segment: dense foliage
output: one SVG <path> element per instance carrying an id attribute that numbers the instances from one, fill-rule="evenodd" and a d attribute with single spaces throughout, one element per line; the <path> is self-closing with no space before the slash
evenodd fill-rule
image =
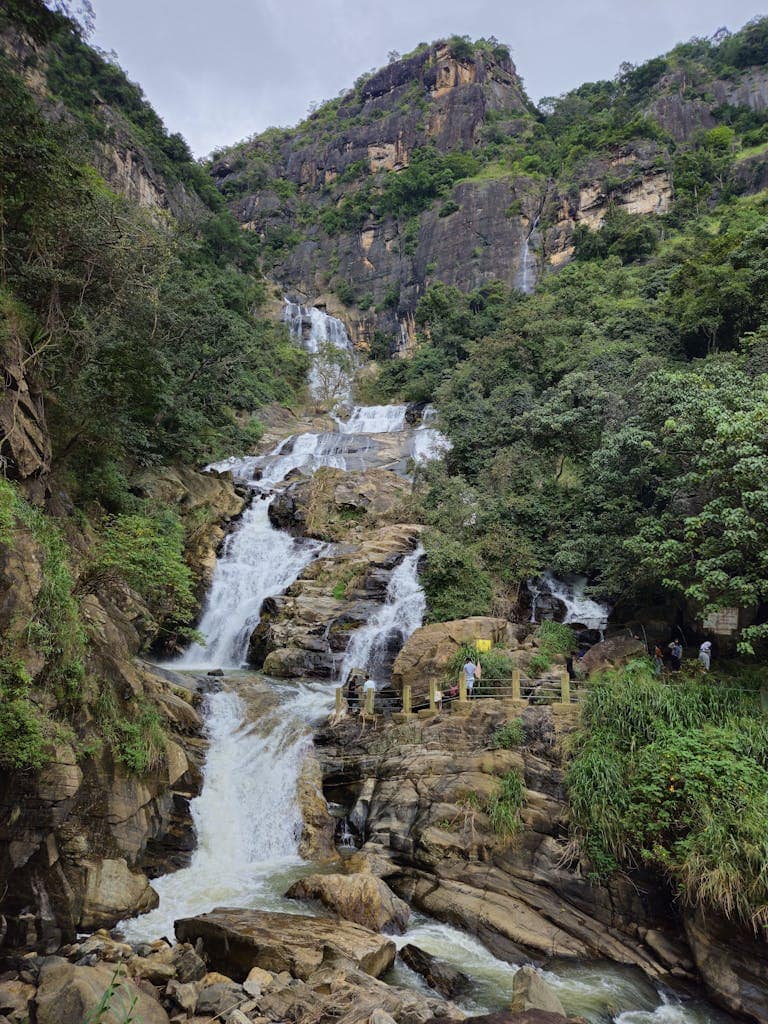
<path id="1" fill-rule="evenodd" d="M 768 886 L 765 868 L 768 857 L 768 723 L 759 713 L 759 692 L 682 677 L 673 687 L 655 678 L 649 666 L 638 661 L 621 672 L 605 674 L 591 687 L 583 714 L 583 728 L 568 775 L 569 794 L 578 836 L 597 876 L 621 866 L 651 866 L 668 874 L 687 904 L 714 910 L 761 930 L 768 926 Z"/>

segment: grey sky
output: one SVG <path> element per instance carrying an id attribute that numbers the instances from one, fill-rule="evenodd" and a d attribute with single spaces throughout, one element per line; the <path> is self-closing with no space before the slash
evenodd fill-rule
<path id="1" fill-rule="evenodd" d="M 131 78 L 139 83 L 170 129 L 182 133 L 199 156 L 272 125 L 293 125 L 306 114 L 310 102 L 331 98 L 371 67 L 386 63 L 388 50 L 408 51 L 418 43 L 457 33 L 476 37 L 494 35 L 511 46 L 512 56 L 532 98 L 558 94 L 585 81 L 612 77 L 621 61 L 641 62 L 694 35 L 710 35 L 724 24 L 734 30 L 761 11 L 753 0 L 496 0 L 288 0 L 93 0 L 96 17 L 95 44 L 115 52 Z"/>

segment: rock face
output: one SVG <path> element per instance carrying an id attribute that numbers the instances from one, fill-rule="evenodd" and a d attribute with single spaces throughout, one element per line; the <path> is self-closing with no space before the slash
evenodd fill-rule
<path id="1" fill-rule="evenodd" d="M 408 640 L 398 655 L 393 666 L 392 683 L 400 691 L 405 684 L 411 686 L 414 699 L 424 697 L 428 694 L 430 681 L 444 683 L 449 661 L 464 643 L 472 643 L 477 639 L 489 640 L 497 644 L 506 639 L 507 624 L 505 619 L 477 616 L 464 619 L 426 625 L 416 630 Z"/>
<path id="2" fill-rule="evenodd" d="M 251 638 L 250 653 L 252 664 L 267 674 L 283 678 L 317 677 L 333 678 L 338 670 L 339 656 L 346 650 L 352 631 L 365 623 L 384 598 L 391 573 L 405 555 L 415 549 L 421 530 L 419 525 L 399 524 L 380 528 L 358 536 L 309 565 L 295 583 L 283 594 L 265 603 L 260 622 Z"/>
<path id="3" fill-rule="evenodd" d="M 246 506 L 246 496 L 234 487 L 230 474 L 202 473 L 185 466 L 163 466 L 146 472 L 137 480 L 136 489 L 144 496 L 174 507 L 187 527 L 185 543 L 185 559 L 195 575 L 200 598 L 207 591 L 213 576 L 218 548 L 225 535 L 227 528 Z"/>
<path id="4" fill-rule="evenodd" d="M 583 669 L 589 673 L 594 673 L 603 669 L 619 667 L 629 661 L 646 656 L 647 652 L 644 644 L 638 638 L 622 635 L 610 638 L 600 643 L 593 645 L 586 653 L 580 662 Z"/>
<path id="5" fill-rule="evenodd" d="M 403 933 L 407 926 L 410 914 L 409 906 L 394 894 L 384 881 L 371 874 L 331 874 L 327 875 L 310 875 L 293 884 L 285 895 L 292 899 L 315 899 L 346 920 L 354 922 L 376 932 Z"/>
<path id="6" fill-rule="evenodd" d="M 687 949 L 675 926 L 675 910 L 668 893 L 647 877 L 632 879 L 617 877 L 604 886 L 590 879 L 590 865 L 578 862 L 569 848 L 568 815 L 559 750 L 562 737 L 575 727 L 576 708 L 530 707 L 523 711 L 512 702 L 485 700 L 473 702 L 465 715 L 446 715 L 417 724 L 392 725 L 371 740 L 350 724 L 326 730 L 317 737 L 317 751 L 326 777 L 326 793 L 344 806 L 367 851 L 391 861 L 385 880 L 403 898 L 430 915 L 476 934 L 496 955 L 517 963 L 532 958 L 601 958 L 638 965 L 653 974 L 693 969 Z M 486 810 L 488 800 L 498 789 L 500 776 L 508 772 L 522 773 L 525 789 L 521 832 L 511 839 L 493 833 Z M 491 749 L 492 736 L 501 725 L 522 712 L 526 741 L 521 750 Z M 375 743 L 376 757 L 372 757 L 368 744 Z M 650 931 L 653 947 L 643 939 Z"/>
<path id="7" fill-rule="evenodd" d="M 293 977 L 306 980 L 329 958 L 341 961 L 375 977 L 380 977 L 393 963 L 397 949 L 392 941 L 358 925 L 333 919 L 220 908 L 195 918 L 184 918 L 176 922 L 176 934 L 180 941 L 201 942 L 208 961 L 214 968 L 237 980 L 244 980 L 255 966 L 273 972 L 288 971 Z"/>
<path id="8" fill-rule="evenodd" d="M 709 995 L 726 1009 L 736 1014 L 763 1024 L 768 1020 L 768 950 L 764 941 L 714 914 L 696 913 L 686 914 L 685 927 L 695 962 Z"/>

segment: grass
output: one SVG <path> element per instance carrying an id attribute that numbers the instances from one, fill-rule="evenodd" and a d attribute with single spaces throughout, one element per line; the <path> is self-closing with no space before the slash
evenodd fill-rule
<path id="1" fill-rule="evenodd" d="M 520 812 L 524 802 L 525 786 L 521 775 L 514 770 L 506 773 L 499 779 L 500 785 L 498 791 L 489 798 L 486 809 L 493 831 L 498 835 L 509 838 L 515 835 L 522 827 Z"/>
<path id="2" fill-rule="evenodd" d="M 159 712 L 144 698 L 134 700 L 127 713 L 119 707 L 113 691 L 109 684 L 104 683 L 96 703 L 96 715 L 101 734 L 109 745 L 116 760 L 132 774 L 143 776 L 162 764 L 165 758 L 166 738 Z"/>
<path id="3" fill-rule="evenodd" d="M 519 719 L 513 719 L 495 731 L 491 740 L 491 747 L 494 749 L 513 749 L 522 745 L 525 738 L 525 733 L 522 721 Z"/>
<path id="4" fill-rule="evenodd" d="M 735 162 L 739 163 L 755 156 L 760 155 L 768 151 L 768 140 L 766 142 L 742 149 L 735 157 Z"/>
<path id="5" fill-rule="evenodd" d="M 768 718 L 761 712 L 758 681 L 745 674 L 739 687 L 723 685 L 722 681 L 681 674 L 673 684 L 657 680 L 645 659 L 600 676 L 591 684 L 567 779 L 574 832 L 595 876 L 607 875 L 618 867 L 649 867 L 666 876 L 677 889 L 683 903 L 715 911 L 763 933 L 768 924 Z"/>

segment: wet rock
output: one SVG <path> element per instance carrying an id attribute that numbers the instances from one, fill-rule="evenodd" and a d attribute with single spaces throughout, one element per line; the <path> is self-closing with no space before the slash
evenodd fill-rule
<path id="1" fill-rule="evenodd" d="M 525 965 L 518 970 L 513 980 L 512 993 L 510 1008 L 516 1012 L 522 1012 L 530 1010 L 540 1010 L 563 1017 L 567 1016 L 562 1004 L 554 990 L 545 982 L 540 973 L 532 967 Z"/>
<path id="2" fill-rule="evenodd" d="M 422 976 L 428 985 L 447 998 L 453 998 L 470 988 L 470 979 L 456 968 L 412 944 L 407 944 L 401 948 L 399 955 L 409 968 Z"/>
<path id="3" fill-rule="evenodd" d="M 59 958 L 50 958 L 43 966 L 40 973 L 40 983 L 36 998 L 36 1024 L 80 1024 L 91 1017 L 106 990 L 113 982 L 115 976 L 113 968 L 102 965 L 87 967 L 79 967 Z M 168 1015 L 160 1004 L 123 976 L 119 980 L 123 1002 L 129 1005 L 135 999 L 134 1016 L 144 1024 L 169 1024 Z M 104 1018 L 104 1024 L 117 1024 L 120 1016 L 114 1012 Z"/>
<path id="4" fill-rule="evenodd" d="M 302 834 L 300 844 L 300 855 L 306 859 L 319 862 L 333 860 L 338 857 L 335 847 L 335 839 L 336 819 L 329 813 L 328 806 L 322 791 L 322 773 L 317 759 L 310 754 L 303 762 L 298 780 L 296 797 L 302 814 Z"/>
<path id="5" fill-rule="evenodd" d="M 289 899 L 316 899 L 348 921 L 352 921 L 374 931 L 402 934 L 406 929 L 410 914 L 409 906 L 396 896 L 384 881 L 370 874 L 349 874 L 309 875 L 294 883 L 285 894 Z"/>
<path id="6" fill-rule="evenodd" d="M 237 980 L 244 980 L 252 968 L 257 966 L 272 972 L 289 971 L 295 978 L 306 978 L 321 965 L 325 956 L 345 961 L 376 977 L 385 972 L 394 961 L 396 950 L 393 942 L 358 925 L 338 920 L 244 910 L 220 908 L 208 914 L 178 920 L 175 925 L 177 938 L 194 942 L 200 938 L 208 962 L 216 969 Z"/>

